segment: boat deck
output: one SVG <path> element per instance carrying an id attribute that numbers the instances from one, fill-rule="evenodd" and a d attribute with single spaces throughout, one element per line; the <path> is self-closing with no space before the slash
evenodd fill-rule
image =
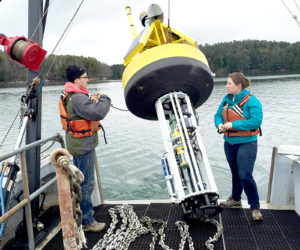
<path id="1" fill-rule="evenodd" d="M 263 209 L 262 213 L 265 219 L 261 222 L 252 223 L 249 209 L 230 209 L 226 208 L 218 215 L 213 218 L 220 222 L 221 220 L 224 229 L 223 234 L 215 244 L 215 249 L 245 249 L 249 250 L 254 249 L 300 249 L 300 218 L 294 210 L 281 210 Z M 177 204 L 167 203 L 152 203 L 148 204 L 131 204 L 138 217 L 147 216 L 153 219 L 162 219 L 168 223 L 164 231 L 166 235 L 165 244 L 174 249 L 179 249 L 179 246 L 181 238 L 175 222 L 181 220 L 182 212 L 181 208 Z M 216 227 L 212 224 L 198 221 L 189 222 L 189 231 L 193 240 L 195 249 L 206 249 L 205 242 L 209 237 L 213 237 L 216 232 Z M 105 222 L 109 226 L 111 222 L 111 218 L 107 209 L 114 207 L 114 204 L 104 204 L 94 208 L 96 220 Z M 129 249 L 140 249 L 138 250 L 148 249 L 153 237 L 149 233 L 141 236 L 131 243 Z M 42 248 L 46 250 L 64 249 L 61 230 Z M 91 249 L 103 236 L 107 230 L 97 233 L 86 232 L 87 242 L 88 249 Z M 156 243 L 155 249 L 162 249 L 162 247 Z M 184 249 L 189 249 L 187 241 Z"/>

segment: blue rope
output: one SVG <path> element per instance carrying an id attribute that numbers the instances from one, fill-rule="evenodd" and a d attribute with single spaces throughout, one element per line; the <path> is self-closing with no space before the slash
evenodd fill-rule
<path id="1" fill-rule="evenodd" d="M 3 194 L 2 185 L 3 181 L 4 173 L 1 174 L 0 185 L 1 185 L 0 188 L 0 192 L 1 206 L 2 216 L 4 215 L 5 211 L 4 201 Z M 4 222 L 2 222 L 0 232 L 0 237 L 1 239 L 4 229 Z"/>
<path id="2" fill-rule="evenodd" d="M 45 80 L 44 78 L 40 85 L 37 91 L 34 96 L 38 96 L 37 95 L 42 87 L 45 81 Z"/>

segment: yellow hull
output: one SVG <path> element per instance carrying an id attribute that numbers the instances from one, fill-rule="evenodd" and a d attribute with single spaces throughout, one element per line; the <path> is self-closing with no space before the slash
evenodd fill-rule
<path id="1" fill-rule="evenodd" d="M 173 43 L 153 47 L 144 51 L 131 60 L 125 69 L 122 78 L 126 104 L 129 110 L 137 116 L 146 119 L 153 120 L 157 119 L 155 108 L 155 101 L 160 97 L 170 92 L 176 91 L 180 91 L 188 94 L 195 109 L 205 102 L 212 92 L 213 86 L 212 74 L 210 70 L 206 59 L 203 53 L 198 49 L 190 45 L 178 43 Z"/>

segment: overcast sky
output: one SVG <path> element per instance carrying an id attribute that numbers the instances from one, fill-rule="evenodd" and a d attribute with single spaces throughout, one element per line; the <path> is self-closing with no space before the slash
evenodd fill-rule
<path id="1" fill-rule="evenodd" d="M 300 28 L 293 19 L 291 15 L 280 0 L 174 0 L 170 0 L 170 21 L 171 27 L 192 38 L 202 45 L 239 40 L 252 39 L 274 41 L 284 41 L 292 43 L 300 41 Z M 126 4 L 131 6 L 133 21 L 138 34 L 143 28 L 138 18 L 140 13 L 146 10 L 151 3 L 159 4 L 165 14 L 164 23 L 167 23 L 168 11 L 168 0 L 153 1 L 145 0 L 85 0 L 65 38 L 54 54 L 64 54 L 90 56 L 110 65 L 123 63 L 123 58 L 131 44 L 132 37 L 125 9 Z M 82 0 L 51 0 L 48 15 L 43 47 L 50 53 Z M 9 37 L 24 35 L 28 37 L 27 18 L 28 0 L 1 0 L 0 5 L 0 32 Z M 300 12 L 292 0 L 285 0 L 291 11 L 300 18 Z M 296 1 L 300 7 L 300 0 Z"/>

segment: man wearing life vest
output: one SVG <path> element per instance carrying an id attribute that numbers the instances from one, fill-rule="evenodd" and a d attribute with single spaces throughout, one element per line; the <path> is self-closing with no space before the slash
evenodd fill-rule
<path id="1" fill-rule="evenodd" d="M 226 157 L 232 173 L 232 192 L 229 198 L 224 202 L 220 202 L 220 205 L 226 207 L 241 207 L 241 197 L 243 189 L 247 197 L 251 212 L 253 221 L 261 221 L 263 218 L 260 209 L 259 198 L 256 183 L 252 175 L 257 153 L 257 135 L 261 133 L 260 127 L 263 117 L 262 106 L 259 100 L 254 96 L 246 89 L 250 84 L 250 80 L 241 73 L 236 72 L 229 75 L 226 86 L 228 93 L 223 99 L 214 117 L 214 121 L 219 133 L 224 133 L 224 149 Z"/>
<path id="2" fill-rule="evenodd" d="M 80 203 L 80 207 L 83 213 L 82 220 L 83 229 L 86 231 L 99 232 L 105 228 L 105 223 L 100 223 L 95 220 L 92 213 L 93 203 L 92 205 L 91 197 L 94 187 L 94 175 L 95 149 L 98 144 L 98 136 L 97 132 L 100 128 L 99 120 L 104 119 L 110 108 L 111 101 L 106 92 L 102 90 L 91 98 L 89 96 L 89 92 L 87 89 L 88 81 L 88 77 L 85 69 L 76 65 L 70 65 L 66 70 L 66 75 L 67 81 L 64 87 L 64 91 L 59 102 L 60 115 L 63 128 L 66 132 L 66 145 L 68 150 L 73 157 L 74 165 L 78 167 L 83 173 L 85 178 L 83 183 L 81 184 L 82 192 L 82 199 Z"/>

